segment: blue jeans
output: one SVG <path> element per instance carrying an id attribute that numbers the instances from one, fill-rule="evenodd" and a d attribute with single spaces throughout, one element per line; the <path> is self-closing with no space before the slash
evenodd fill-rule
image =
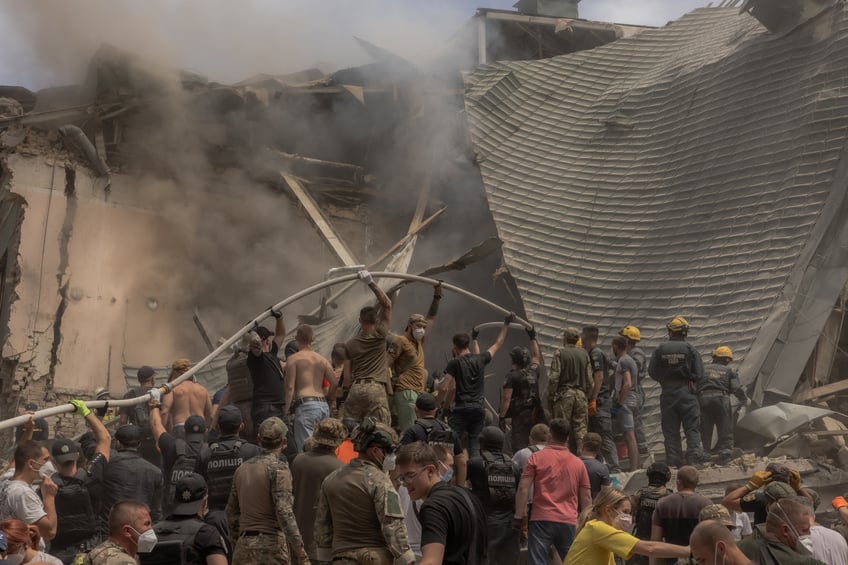
<path id="1" fill-rule="evenodd" d="M 530 520 L 528 527 L 528 565 L 548 565 L 549 561 L 548 556 L 550 546 L 553 545 L 563 561 L 570 548 L 575 536 L 576 525 L 546 521 L 538 521 Z"/>
<path id="2" fill-rule="evenodd" d="M 464 446 L 464 436 L 467 432 L 468 440 L 469 457 L 479 456 L 480 452 L 479 436 L 485 424 L 485 411 L 482 406 L 474 405 L 456 405 L 449 418 L 449 425 Z"/>
<path id="3" fill-rule="evenodd" d="M 294 422 L 294 432 L 295 444 L 298 452 L 302 452 L 306 441 L 313 433 L 314 429 L 321 420 L 329 417 L 330 413 L 329 407 L 326 401 L 322 400 L 306 400 L 296 408 Z"/>

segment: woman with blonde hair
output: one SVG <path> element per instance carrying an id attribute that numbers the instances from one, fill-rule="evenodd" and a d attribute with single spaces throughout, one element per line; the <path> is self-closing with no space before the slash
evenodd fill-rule
<path id="1" fill-rule="evenodd" d="M 629 533 L 632 529 L 631 503 L 628 496 L 613 487 L 604 487 L 596 497 L 593 505 L 583 510 L 580 516 L 576 537 L 564 561 L 564 565 L 614 565 L 616 556 L 626 560 L 631 558 L 634 554 L 662 558 L 689 558 L 691 548 L 661 542 L 640 540 Z"/>

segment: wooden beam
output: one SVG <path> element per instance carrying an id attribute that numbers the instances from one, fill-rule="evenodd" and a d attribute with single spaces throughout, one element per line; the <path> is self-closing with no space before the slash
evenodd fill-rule
<path id="1" fill-rule="evenodd" d="M 848 379 L 846 379 L 811 389 L 798 394 L 793 400 L 797 402 L 802 402 L 834 394 L 843 391 L 848 390 Z"/>
<path id="2" fill-rule="evenodd" d="M 288 173 L 282 172 L 280 174 L 294 195 L 300 203 L 309 218 L 327 244 L 343 265 L 348 266 L 361 264 L 354 256 L 341 238 L 336 232 L 316 202 L 298 179 Z"/>
<path id="3" fill-rule="evenodd" d="M 374 268 L 391 255 L 401 248 L 412 237 L 416 235 L 430 224 L 447 209 L 445 205 L 423 221 L 418 224 L 416 228 L 412 230 L 405 236 L 386 251 L 379 257 L 373 261 L 368 265 L 369 269 Z"/>

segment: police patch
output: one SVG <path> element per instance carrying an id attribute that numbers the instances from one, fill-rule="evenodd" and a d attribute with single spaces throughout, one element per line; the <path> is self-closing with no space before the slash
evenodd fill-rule
<path id="1" fill-rule="evenodd" d="M 404 517 L 399 498 L 399 496 L 394 490 L 387 490 L 385 494 L 385 512 L 386 516 L 400 518 Z"/>
<path id="2" fill-rule="evenodd" d="M 757 497 L 756 494 L 757 496 L 756 490 L 755 492 L 751 492 L 745 495 L 742 499 L 743 501 L 747 502 L 751 502 L 756 501 Z"/>
<path id="3" fill-rule="evenodd" d="M 60 448 L 60 452 L 63 454 L 65 454 L 69 453 L 70 449 L 68 445 L 67 444 L 63 444 Z"/>
<path id="4" fill-rule="evenodd" d="M 186 489 L 185 491 L 184 489 L 181 495 L 182 499 L 187 502 L 191 500 L 192 495 L 190 490 Z"/>

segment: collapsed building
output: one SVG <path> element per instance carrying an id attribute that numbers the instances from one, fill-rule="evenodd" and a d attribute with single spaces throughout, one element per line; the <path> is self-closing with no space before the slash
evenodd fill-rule
<path id="1" fill-rule="evenodd" d="M 755 1 L 698 10 L 660 29 L 581 21 L 572 15 L 480 10 L 455 39 L 456 54 L 427 72 L 363 40 L 374 63 L 325 75 L 314 69 L 290 75 L 260 75 L 226 86 L 190 72 L 173 72 L 106 45 L 95 55 L 83 85 L 32 93 L 20 87 L 0 87 L 0 299 L 2 415 L 15 415 L 24 401 L 53 403 L 106 386 L 119 394 L 143 363 L 165 368 L 174 357 L 200 358 L 242 322 L 275 301 L 327 276 L 330 269 L 360 265 L 437 276 L 485 296 L 535 322 L 545 355 L 559 346 L 563 326 L 594 324 L 608 337 L 628 323 L 640 326 L 647 349 L 664 338 L 666 320 L 681 313 L 693 323 L 689 338 L 704 355 L 721 343 L 733 347 L 740 375 L 756 402 L 765 406 L 786 400 L 783 427 L 768 419 L 740 427 L 759 455 L 827 458 L 834 466 L 798 463 L 823 486 L 843 483 L 844 435 L 845 291 L 848 274 L 844 149 L 848 124 L 845 90 L 846 19 L 843 3 L 795 1 L 784 12 Z M 349 291 L 313 299 L 286 312 L 290 327 L 298 314 L 317 326 L 321 353 L 346 336 L 365 297 Z M 451 334 L 493 317 L 478 306 L 447 299 L 426 355 L 431 371 L 444 365 Z M 429 289 L 411 285 L 399 293 L 394 328 L 428 301 Z M 647 431 L 654 449 L 661 452 L 656 383 L 648 382 Z M 201 378 L 214 389 L 224 380 L 221 358 Z M 486 388 L 495 399 L 506 363 L 500 359 Z M 802 403 L 816 404 L 823 413 L 804 412 Z"/>

